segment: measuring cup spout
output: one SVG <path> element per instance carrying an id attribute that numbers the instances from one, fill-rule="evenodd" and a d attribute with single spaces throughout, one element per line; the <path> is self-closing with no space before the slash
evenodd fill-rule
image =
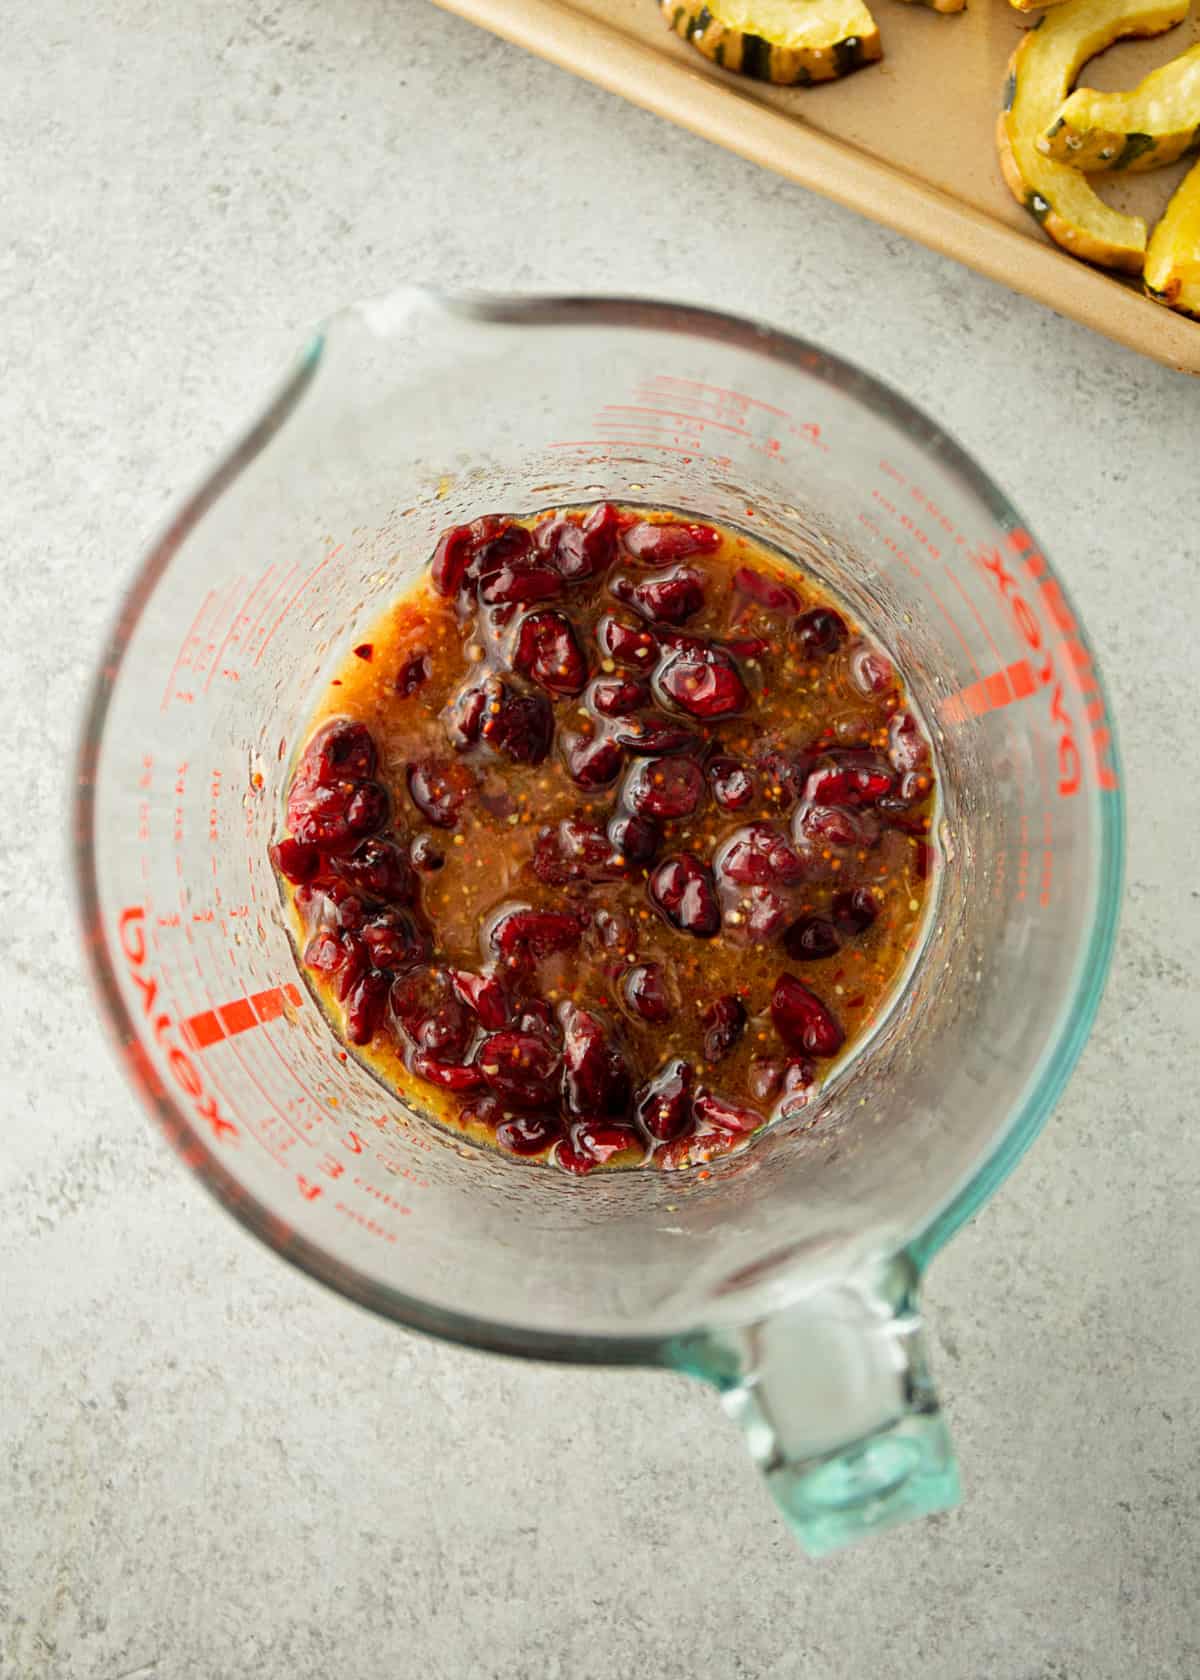
<path id="1" fill-rule="evenodd" d="M 949 1437 L 931 1381 L 917 1301 L 917 1274 L 907 1259 L 896 1259 L 863 1275 L 841 1281 L 742 1330 L 713 1332 L 680 1363 L 717 1384 L 726 1411 L 737 1421 L 773 1495 L 805 1552 L 818 1557 L 896 1523 L 952 1508 L 959 1500 L 958 1476 Z"/>

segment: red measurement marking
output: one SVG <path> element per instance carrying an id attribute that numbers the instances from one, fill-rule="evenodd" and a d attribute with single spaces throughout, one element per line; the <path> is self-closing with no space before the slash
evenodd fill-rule
<path id="1" fill-rule="evenodd" d="M 339 544 L 327 554 L 324 558 L 302 582 L 276 619 L 263 641 L 255 657 L 254 665 L 259 663 L 266 648 L 282 621 L 294 607 L 301 596 L 325 567 L 341 552 L 344 545 Z"/>
<path id="2" fill-rule="evenodd" d="M 300 1007 L 301 995 L 295 985 L 288 984 L 258 993 L 192 1016 L 182 1023 L 183 1036 L 194 1049 L 205 1049 L 216 1043 L 278 1018 L 283 1014 L 286 1006 Z"/>
<path id="3" fill-rule="evenodd" d="M 644 413 L 684 421 L 692 426 L 717 428 L 742 436 L 747 435 L 744 428 L 707 417 L 674 410 L 670 410 L 640 405 L 611 405 L 604 405 L 603 413 Z"/>
<path id="4" fill-rule="evenodd" d="M 260 605 L 258 613 L 245 639 L 245 646 L 248 651 L 270 607 L 290 582 L 298 569 L 294 563 L 276 584 Z M 273 564 L 263 578 L 265 583 L 275 569 Z"/>
<path id="5" fill-rule="evenodd" d="M 999 648 L 986 622 L 980 613 L 974 600 L 964 587 L 960 579 L 949 563 L 944 563 L 944 569 L 950 581 L 973 616 L 981 634 L 987 642 L 997 660 L 1002 658 Z"/>
<path id="6" fill-rule="evenodd" d="M 656 375 L 657 380 L 690 387 L 699 390 L 711 391 L 719 395 L 766 411 L 783 418 L 790 418 L 789 414 L 785 411 L 759 400 L 729 389 L 672 375 Z"/>
<path id="7" fill-rule="evenodd" d="M 241 624 L 246 621 L 251 606 L 256 596 L 265 584 L 274 570 L 273 565 L 263 575 L 250 591 L 242 605 L 236 609 L 231 618 L 229 626 L 210 667 L 204 686 L 206 692 L 218 670 L 225 653 Z"/>
<path id="8" fill-rule="evenodd" d="M 169 674 L 160 705 L 160 711 L 165 711 L 169 705 L 175 680 L 201 624 L 214 598 L 214 592 L 209 590 L 181 644 L 174 663 Z"/>
<path id="9" fill-rule="evenodd" d="M 553 443 L 549 447 L 553 449 L 566 448 L 601 448 L 609 451 L 613 446 L 623 444 L 631 448 L 654 448 L 676 453 L 692 458 L 700 458 L 720 462 L 729 458 L 706 456 L 699 450 L 657 442 L 651 439 L 614 437 L 605 439 L 575 440 Z"/>
<path id="10" fill-rule="evenodd" d="M 960 722 L 970 715 L 979 716 L 991 710 L 996 710 L 1027 697 L 1036 691 L 1038 684 L 1033 667 L 1027 659 L 1019 659 L 1003 669 L 990 673 L 946 698 L 941 705 L 942 716 L 949 722 Z"/>

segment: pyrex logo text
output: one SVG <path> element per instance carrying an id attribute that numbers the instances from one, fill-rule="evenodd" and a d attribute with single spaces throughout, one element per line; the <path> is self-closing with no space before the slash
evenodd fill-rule
<path id="1" fill-rule="evenodd" d="M 119 941 L 129 974 L 141 999 L 143 1016 L 154 1040 L 163 1054 L 175 1083 L 192 1104 L 198 1116 L 208 1124 L 216 1139 L 237 1139 L 237 1126 L 221 1114 L 216 1100 L 206 1089 L 195 1063 L 172 1037 L 174 1026 L 169 1012 L 161 1007 L 159 983 L 148 969 L 144 906 L 131 906 L 120 912 L 118 924 Z"/>
<path id="2" fill-rule="evenodd" d="M 1063 681 L 1056 676 L 1055 654 L 1079 693 L 1085 697 L 1085 713 L 1089 728 L 1088 747 L 1100 789 L 1114 792 L 1118 781 L 1110 760 L 1111 734 L 1106 723 L 1104 707 L 1089 655 L 1079 637 L 1077 625 L 1056 580 L 1049 576 L 1044 559 L 1025 530 L 1011 531 L 1006 540 L 1036 584 L 1048 619 L 1063 637 L 1054 650 L 1048 647 L 1037 615 L 1021 593 L 1019 583 L 997 548 L 977 551 L 975 558 L 1009 608 L 1018 633 L 1033 654 L 1045 657 L 1036 675 L 1039 685 L 1050 690 L 1050 716 L 1057 739 L 1058 794 L 1064 798 L 1076 794 L 1082 784 L 1082 759 L 1073 721 L 1065 705 Z"/>

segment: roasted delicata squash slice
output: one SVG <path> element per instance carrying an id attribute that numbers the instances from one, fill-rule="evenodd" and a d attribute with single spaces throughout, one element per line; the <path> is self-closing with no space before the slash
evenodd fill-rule
<path id="1" fill-rule="evenodd" d="M 967 0 L 911 0 L 911 3 L 920 4 L 939 13 L 946 14 L 961 12 L 966 8 Z M 1054 0 L 1048 0 L 1048 3 L 1054 3 Z"/>
<path id="2" fill-rule="evenodd" d="M 1200 44 L 1152 72 L 1131 90 L 1110 93 L 1082 87 L 1071 94 L 1038 141 L 1039 151 L 1084 172 L 1127 170 L 1138 171 L 1166 165 L 1200 144 Z"/>
<path id="3" fill-rule="evenodd" d="M 1148 294 L 1173 309 L 1200 320 L 1200 163 L 1187 174 L 1171 199 L 1166 211 L 1153 230 L 1145 260 L 1144 285 Z"/>
<path id="4" fill-rule="evenodd" d="M 1010 62 L 997 138 L 1002 173 L 1015 198 L 1032 214 L 1054 240 L 1080 258 L 1105 266 L 1140 274 L 1146 247 L 1147 226 L 1142 218 L 1119 213 L 1102 202 L 1080 171 L 1044 155 L 1036 144 L 1067 97 L 1084 63 L 1120 37 L 1158 34 L 1183 20 L 1190 0 L 1067 0 L 1053 9 L 1021 40 Z"/>
<path id="5" fill-rule="evenodd" d="M 779 85 L 803 85 L 836 79 L 883 55 L 877 25 L 862 0 L 708 0 L 660 0 L 661 10 L 673 30 L 720 67 Z"/>

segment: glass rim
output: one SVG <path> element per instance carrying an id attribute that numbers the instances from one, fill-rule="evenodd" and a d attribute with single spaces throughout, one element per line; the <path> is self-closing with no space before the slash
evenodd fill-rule
<path id="1" fill-rule="evenodd" d="M 104 1023 L 136 1092 L 184 1162 L 211 1194 L 251 1233 L 306 1274 L 357 1304 L 412 1330 L 487 1352 L 577 1364 L 657 1365 L 668 1363 L 677 1334 L 618 1334 L 537 1329 L 440 1307 L 381 1282 L 295 1231 L 242 1186 L 157 1076 L 122 994 L 102 921 L 95 840 L 96 780 L 111 697 L 134 631 L 167 566 L 200 519 L 285 424 L 318 372 L 332 332 L 354 317 L 369 324 L 375 310 L 420 297 L 467 321 L 523 327 L 562 325 L 655 329 L 722 342 L 786 364 L 843 392 L 939 458 L 1005 529 L 1034 533 L 1005 494 L 954 439 L 905 396 L 873 375 L 796 334 L 722 311 L 640 297 L 542 294 L 494 294 L 408 286 L 377 301 L 348 305 L 317 329 L 297 364 L 254 423 L 217 461 L 152 542 L 109 628 L 86 699 L 76 755 L 72 810 L 73 890 L 90 979 Z M 1006 1179 L 1048 1119 L 1086 1043 L 1107 978 L 1119 916 L 1124 860 L 1124 809 L 1118 744 L 1107 688 L 1086 632 L 1052 563 L 1046 565 L 1070 607 L 1105 709 L 1117 786 L 1110 792 L 1088 789 L 1097 814 L 1098 864 L 1091 926 L 1077 956 L 1071 990 L 1029 1075 L 1024 1096 L 973 1167 L 901 1247 L 921 1270 Z"/>

